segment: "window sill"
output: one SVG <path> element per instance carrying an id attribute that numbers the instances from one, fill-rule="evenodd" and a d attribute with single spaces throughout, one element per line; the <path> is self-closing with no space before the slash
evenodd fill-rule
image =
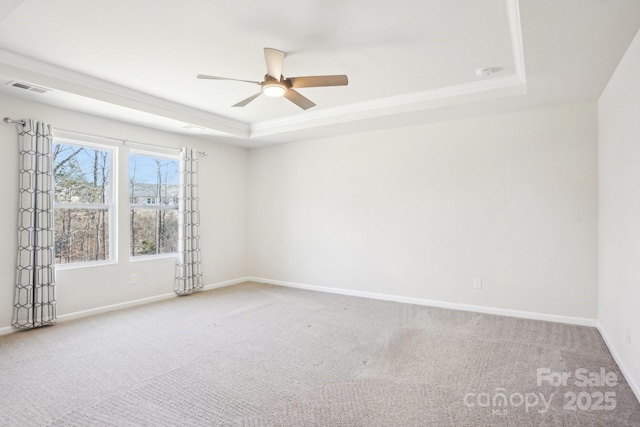
<path id="1" fill-rule="evenodd" d="M 177 259 L 178 257 L 178 253 L 168 253 L 166 254 L 143 255 L 131 257 L 130 255 L 129 261 L 132 262 L 136 262 L 152 260 L 163 259 L 172 258 Z"/>
<path id="2" fill-rule="evenodd" d="M 106 260 L 104 261 L 96 261 L 80 262 L 64 264 L 55 264 L 56 271 L 61 270 L 69 270 L 74 269 L 95 267 L 102 266 L 118 264 L 116 260 Z"/>

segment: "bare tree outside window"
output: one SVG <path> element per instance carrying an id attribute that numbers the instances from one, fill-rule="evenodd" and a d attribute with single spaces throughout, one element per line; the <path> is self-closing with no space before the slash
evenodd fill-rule
<path id="1" fill-rule="evenodd" d="M 129 192 L 130 214 L 130 252 L 132 256 L 152 255 L 177 252 L 178 238 L 178 204 L 179 182 L 179 160 L 140 154 L 131 154 L 129 158 Z"/>
<path id="2" fill-rule="evenodd" d="M 109 220 L 112 207 L 111 180 L 112 162 L 112 152 L 109 148 L 104 149 L 72 143 L 61 142 L 56 140 L 53 145 L 55 220 L 56 263 L 61 264 L 94 261 L 102 261 L 110 259 L 110 233 Z"/>

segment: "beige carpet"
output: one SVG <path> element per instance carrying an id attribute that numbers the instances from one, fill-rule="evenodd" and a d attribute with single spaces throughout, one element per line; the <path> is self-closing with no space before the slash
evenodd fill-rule
<path id="1" fill-rule="evenodd" d="M 486 426 L 640 426 L 640 406 L 595 329 L 312 292 L 253 283 L 249 283 L 66 323 L 57 326 L 0 337 L 0 426 Z M 614 372 L 622 383 L 615 386 L 576 387 L 571 378 L 566 386 L 536 385 L 538 367 L 561 373 L 583 368 L 588 372 Z M 572 406 L 565 393 L 583 393 L 581 400 Z M 502 390 L 511 401 L 499 407 L 503 400 L 492 398 Z M 600 405 L 596 401 L 607 392 L 616 394 Z M 546 411 L 540 397 L 553 400 Z M 533 406 L 534 393 L 539 403 Z"/>

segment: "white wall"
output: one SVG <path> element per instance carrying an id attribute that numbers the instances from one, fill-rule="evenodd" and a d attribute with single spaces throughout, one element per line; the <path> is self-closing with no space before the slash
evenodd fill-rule
<path id="1" fill-rule="evenodd" d="M 351 135 L 249 150 L 249 276 L 288 282 L 541 313 L 595 319 L 597 301 L 597 147 L 596 104 L 590 103 Z M 484 290 L 472 289 L 473 277 L 483 277 Z"/>
<path id="2" fill-rule="evenodd" d="M 201 239 L 205 285 L 247 277 L 247 239 L 246 232 L 247 210 L 247 153 L 245 149 L 132 125 L 6 96 L 0 95 L 0 109 L 3 115 L 18 119 L 31 118 L 46 121 L 58 128 L 155 144 L 171 147 L 192 146 L 209 153 L 208 157 L 201 157 L 200 165 Z M 175 258 L 168 258 L 129 262 L 127 228 L 125 224 L 118 237 L 119 264 L 63 270 L 57 271 L 58 314 L 62 315 L 173 292 L 175 269 Z M 0 130 L 3 153 L 0 170 L 0 180 L 5 191 L 0 208 L 0 234 L 3 238 L 0 247 L 0 328 L 9 326 L 11 322 L 14 290 L 17 236 L 17 193 L 11 189 L 17 188 L 18 170 L 17 126 L 2 124 Z M 128 148 L 154 150 L 148 147 L 114 143 L 119 149 L 121 160 L 126 161 Z M 121 224 L 127 222 L 127 209 L 121 209 L 119 217 Z M 137 273 L 138 284 L 130 286 L 129 281 L 131 273 Z M 127 206 L 127 193 L 119 196 L 120 206 Z M 128 173 L 124 167 L 120 169 L 120 178 L 126 181 Z"/>
<path id="3" fill-rule="evenodd" d="M 598 320 L 613 353 L 617 355 L 619 363 L 624 366 L 627 380 L 635 385 L 636 394 L 640 397 L 640 101 L 640 33 L 637 34 L 598 102 L 599 124 L 599 290 Z M 627 333 L 630 333 L 631 343 L 627 339 Z"/>

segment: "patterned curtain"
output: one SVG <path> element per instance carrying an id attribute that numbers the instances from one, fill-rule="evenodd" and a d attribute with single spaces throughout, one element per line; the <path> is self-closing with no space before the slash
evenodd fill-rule
<path id="1" fill-rule="evenodd" d="M 53 166 L 51 126 L 45 123 L 29 120 L 19 129 L 19 208 L 18 231 L 18 254 L 13 327 L 19 329 L 28 329 L 56 323 L 55 274 Z"/>
<path id="2" fill-rule="evenodd" d="M 175 285 L 175 292 L 179 295 L 187 295 L 203 290 L 200 254 L 200 239 L 199 232 L 200 220 L 198 190 L 198 166 L 197 151 L 190 148 L 182 148 L 182 166 L 179 211 L 179 255 Z"/>

